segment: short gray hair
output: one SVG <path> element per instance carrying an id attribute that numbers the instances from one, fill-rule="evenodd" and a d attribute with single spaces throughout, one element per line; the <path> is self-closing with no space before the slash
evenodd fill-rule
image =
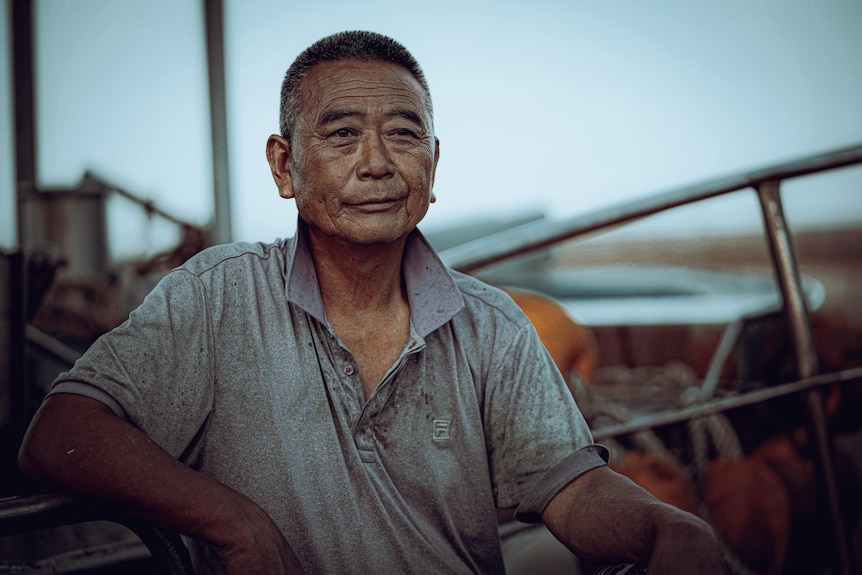
<path id="1" fill-rule="evenodd" d="M 348 60 L 380 61 L 398 65 L 410 72 L 425 91 L 425 102 L 429 115 L 433 116 L 430 92 L 426 79 L 418 63 L 405 47 L 391 38 L 380 34 L 364 31 L 345 31 L 328 36 L 314 43 L 299 55 L 287 71 L 282 85 L 279 123 L 282 137 L 290 141 L 301 106 L 300 84 L 305 75 L 315 66 L 321 63 Z"/>

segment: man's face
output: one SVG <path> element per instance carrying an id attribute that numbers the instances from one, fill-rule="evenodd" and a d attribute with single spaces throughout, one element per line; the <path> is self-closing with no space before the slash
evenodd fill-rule
<path id="1" fill-rule="evenodd" d="M 279 183 L 281 196 L 295 198 L 300 215 L 313 230 L 318 230 L 329 236 L 361 244 L 371 244 L 396 241 L 410 232 L 424 216 L 433 199 L 432 188 L 439 149 L 425 102 L 425 92 L 409 72 L 398 66 L 386 63 L 350 60 L 317 65 L 308 72 L 301 84 L 302 107 L 293 134 L 289 157 L 289 173 L 284 185 Z"/>

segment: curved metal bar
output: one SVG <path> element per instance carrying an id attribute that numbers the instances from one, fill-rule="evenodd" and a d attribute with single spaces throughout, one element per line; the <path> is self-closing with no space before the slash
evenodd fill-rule
<path id="1" fill-rule="evenodd" d="M 159 572 L 169 575 L 193 575 L 194 571 L 188 551 L 179 535 L 173 532 L 157 528 L 143 521 L 110 510 L 96 503 L 87 502 L 59 493 L 42 493 L 32 495 L 18 496 L 0 499 L 0 536 L 5 536 L 92 521 L 109 521 L 125 526 L 137 535 L 148 549 L 159 567 Z"/>
<path id="2" fill-rule="evenodd" d="M 598 441 L 648 430 L 654 428 L 677 423 L 771 400 L 793 394 L 810 391 L 829 384 L 862 381 L 862 367 L 812 377 L 796 381 L 715 399 L 691 406 L 637 417 L 623 423 L 606 425 L 592 429 L 593 438 Z"/>
<path id="3" fill-rule="evenodd" d="M 791 236 L 782 205 L 779 180 L 768 180 L 760 183 L 756 188 L 763 214 L 767 237 L 778 283 L 782 294 L 784 311 L 788 320 L 793 341 L 799 377 L 806 378 L 816 375 L 818 363 L 796 260 L 794 255 Z M 848 539 L 842 515 L 835 468 L 835 449 L 829 433 L 823 398 L 816 390 L 810 389 L 804 394 L 809 420 L 818 458 L 818 467 L 825 490 L 828 508 L 833 525 L 838 565 L 842 574 L 849 575 L 851 571 Z"/>
<path id="4" fill-rule="evenodd" d="M 200 228 L 196 225 L 174 216 L 168 212 L 160 208 L 152 201 L 144 199 L 129 191 L 119 186 L 114 185 L 101 178 L 92 169 L 85 172 L 81 187 L 86 186 L 101 190 L 106 193 L 114 193 L 130 201 L 144 209 L 149 214 L 156 215 L 169 222 L 181 227 L 194 228 Z"/>
<path id="5" fill-rule="evenodd" d="M 635 220 L 669 209 L 758 185 L 765 182 L 792 178 L 862 163 L 862 143 L 853 146 L 772 166 L 673 190 L 638 200 L 625 202 L 609 208 L 559 221 L 540 220 L 447 249 L 440 254 L 442 259 L 447 265 L 465 273 L 474 271 L 506 259 L 540 249 L 573 237 Z"/>
<path id="6" fill-rule="evenodd" d="M 780 182 L 776 180 L 763 182 L 756 188 L 764 219 L 764 224 L 778 284 L 782 295 L 784 309 L 790 322 L 800 377 L 810 377 L 817 372 L 817 359 L 813 339 L 808 321 L 808 313 L 792 243 L 790 231 L 784 213 L 780 191 Z"/>
<path id="7" fill-rule="evenodd" d="M 783 307 L 790 323 L 799 374 L 803 381 L 809 380 L 817 373 L 817 360 L 790 235 L 781 205 L 780 184 L 783 180 L 862 163 L 862 143 L 853 146 L 707 182 L 674 190 L 561 221 L 542 221 L 530 223 L 451 248 L 441 253 L 441 259 L 450 266 L 466 273 L 581 235 L 626 223 L 673 208 L 747 188 L 754 188 L 759 196 L 776 276 L 783 298 Z M 826 488 L 829 509 L 835 533 L 838 567 L 841 573 L 849 573 L 851 562 L 847 538 L 841 516 L 834 466 L 834 448 L 830 437 L 822 398 L 815 388 L 804 390 L 809 416 L 809 424 L 816 444 L 820 474 Z M 721 366 L 738 333 L 731 327 L 726 331 L 703 385 L 705 391 L 713 389 Z M 683 409 L 670 415 L 670 419 L 679 421 L 693 417 L 696 413 Z M 756 400 L 758 394 L 750 394 L 742 400 Z M 716 409 L 720 403 L 710 402 L 710 409 Z M 654 419 L 650 427 L 659 424 Z"/>
<path id="8" fill-rule="evenodd" d="M 52 336 L 29 324 L 25 328 L 25 332 L 27 341 L 50 353 L 56 358 L 67 363 L 70 367 L 80 358 L 81 353 Z"/>

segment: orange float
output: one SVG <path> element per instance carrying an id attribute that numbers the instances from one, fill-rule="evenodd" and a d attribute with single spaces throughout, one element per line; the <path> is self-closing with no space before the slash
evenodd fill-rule
<path id="1" fill-rule="evenodd" d="M 659 500 L 696 515 L 698 514 L 698 499 L 692 481 L 677 462 L 659 454 L 637 450 L 627 450 L 623 459 L 618 463 L 611 462 L 610 467 L 646 489 Z"/>
<path id="2" fill-rule="evenodd" d="M 791 517 L 791 506 L 790 497 L 783 481 L 765 462 L 758 458 L 738 460 L 719 457 L 708 464 L 703 474 L 703 495 L 708 507 L 712 524 L 730 550 L 752 570 L 763 575 L 778 575 L 782 572 L 787 552 Z"/>
<path id="3" fill-rule="evenodd" d="M 506 288 L 504 289 L 524 312 L 536 328 L 539 336 L 552 357 L 561 373 L 568 379 L 570 372 L 575 372 L 584 383 L 592 382 L 598 363 L 598 347 L 593 333 L 589 328 L 576 322 L 561 304 L 548 296 L 524 289 Z"/>

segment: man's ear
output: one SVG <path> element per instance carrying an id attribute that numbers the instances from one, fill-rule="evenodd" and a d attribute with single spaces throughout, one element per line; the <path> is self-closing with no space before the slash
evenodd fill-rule
<path id="1" fill-rule="evenodd" d="M 278 188 L 280 196 L 284 198 L 294 198 L 294 192 L 291 168 L 291 151 L 289 142 L 283 137 L 276 135 L 271 135 L 267 141 L 266 148 L 266 154 L 273 178 Z"/>
<path id="2" fill-rule="evenodd" d="M 431 186 L 430 203 L 436 203 L 436 197 L 433 191 L 437 165 L 439 159 L 440 153 L 440 148 L 439 139 L 435 137 L 435 146 L 433 163 L 431 177 Z"/>

